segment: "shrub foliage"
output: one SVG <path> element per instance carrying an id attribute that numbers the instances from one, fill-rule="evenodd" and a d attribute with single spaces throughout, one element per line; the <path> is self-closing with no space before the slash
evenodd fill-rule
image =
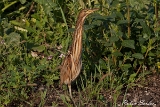
<path id="1" fill-rule="evenodd" d="M 99 8 L 99 11 L 89 16 L 85 21 L 83 37 L 83 74 L 88 78 L 95 74 L 95 78 L 99 80 L 108 80 L 103 83 L 109 86 L 115 84 L 112 88 L 116 88 L 117 85 L 133 83 L 135 78 L 142 74 L 153 73 L 157 72 L 160 67 L 160 43 L 159 30 L 160 30 L 158 10 L 159 0 L 92 0 L 88 0 L 88 2 L 81 0 L 76 1 L 74 0 L 35 0 L 31 1 L 21 0 L 4 0 L 0 2 L 0 70 L 0 105 L 2 106 L 7 105 L 13 101 L 18 100 L 28 100 L 28 93 L 30 93 L 34 86 L 34 84 L 44 84 L 49 87 L 55 84 L 59 81 L 59 74 L 58 67 L 64 57 L 71 42 L 77 16 L 79 11 L 84 8 Z M 112 84 L 108 84 L 111 79 L 102 78 L 106 73 L 110 73 L 116 78 Z M 91 80 L 86 80 L 86 84 Z"/>

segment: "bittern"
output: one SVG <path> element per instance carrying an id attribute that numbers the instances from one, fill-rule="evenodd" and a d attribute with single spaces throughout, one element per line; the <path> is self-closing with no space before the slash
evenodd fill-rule
<path id="1" fill-rule="evenodd" d="M 79 13 L 78 18 L 76 24 L 75 30 L 73 34 L 73 39 L 71 47 L 69 49 L 68 54 L 67 54 L 62 62 L 60 69 L 60 81 L 61 87 L 63 83 L 68 85 L 69 93 L 71 98 L 72 98 L 71 87 L 71 82 L 75 80 L 78 76 L 80 73 L 82 66 L 81 54 L 82 52 L 82 40 L 83 26 L 85 18 L 90 14 L 99 9 L 84 9 Z"/>

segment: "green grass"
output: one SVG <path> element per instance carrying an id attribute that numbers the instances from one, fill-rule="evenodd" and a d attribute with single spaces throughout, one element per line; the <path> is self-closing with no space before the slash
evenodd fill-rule
<path id="1" fill-rule="evenodd" d="M 86 3 L 81 0 L 79 2 L 75 1 L 70 1 L 48 0 L 44 2 L 40 0 L 34 0 L 34 3 L 29 1 L 21 0 L 6 1 L 8 0 L 0 2 L 0 72 L 0 107 L 8 106 L 14 102 L 18 102 L 19 106 L 26 106 L 24 105 L 34 106 L 35 102 L 30 99 L 31 95 L 37 96 L 40 102 L 37 106 L 42 107 L 48 102 L 46 98 L 51 89 L 56 89 L 57 84 L 59 84 L 59 70 L 57 69 L 63 59 L 60 57 L 67 53 L 67 50 L 71 42 L 77 16 L 80 10 L 84 8 L 99 8 L 99 11 L 89 16 L 85 21 L 83 37 L 83 51 L 82 55 L 83 65 L 82 73 L 74 85 L 78 87 L 78 91 L 74 91 L 76 104 L 79 106 L 85 106 L 90 104 L 90 106 L 98 106 L 99 104 L 102 106 L 117 106 L 117 100 L 121 93 L 122 95 L 122 90 L 127 92 L 127 90 L 137 85 L 136 82 L 155 71 L 158 71 L 160 59 L 160 54 L 159 40 L 160 42 L 159 32 L 160 28 L 157 14 L 159 11 L 157 10 L 158 0 L 151 1 L 143 0 L 126 0 L 116 0 L 112 1 L 108 0 L 100 0 L 102 1 L 95 0 L 94 2 L 90 0 Z M 68 106 L 73 106 L 68 96 L 60 91 L 58 95 L 60 96 L 61 102 Z M 36 88 L 42 85 L 44 86 L 44 90 L 39 91 L 34 95 Z M 110 93 L 113 101 L 108 101 L 104 93 Z M 52 106 L 58 106 L 58 101 L 51 102 Z"/>

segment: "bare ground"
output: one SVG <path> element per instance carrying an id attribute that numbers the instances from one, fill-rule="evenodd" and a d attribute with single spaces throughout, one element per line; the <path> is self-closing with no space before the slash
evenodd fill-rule
<path id="1" fill-rule="evenodd" d="M 75 104 L 79 107 L 94 107 L 92 106 L 101 107 L 125 107 L 128 105 L 132 105 L 132 107 L 160 107 L 160 75 L 158 74 L 153 74 L 145 77 L 145 79 L 138 80 L 135 84 L 135 86 L 133 86 L 127 90 L 126 90 L 125 86 L 122 90 L 121 93 L 117 94 L 114 90 L 109 90 L 101 89 L 98 95 L 99 96 L 98 101 L 96 94 L 89 98 L 91 98 L 92 99 L 88 99 L 87 90 L 86 88 L 86 91 L 77 91 L 73 86 L 73 95 Z M 46 88 L 44 87 L 46 86 L 41 86 L 37 87 L 37 91 L 33 92 L 30 94 L 29 95 L 28 101 L 14 101 L 6 107 L 17 107 L 21 106 L 26 107 L 37 107 L 41 104 L 42 105 L 44 105 L 44 107 L 67 107 L 70 105 L 75 106 L 71 100 L 70 99 L 68 95 L 67 88 L 66 90 L 62 90 L 61 87 L 60 89 L 57 83 L 54 87 Z M 43 91 L 43 95 L 42 93 Z"/>

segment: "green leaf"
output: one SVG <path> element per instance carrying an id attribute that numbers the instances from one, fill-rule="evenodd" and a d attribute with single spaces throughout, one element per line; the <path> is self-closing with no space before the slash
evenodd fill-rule
<path id="1" fill-rule="evenodd" d="M 156 56 L 155 53 L 154 53 L 150 51 L 148 54 L 148 56 Z"/>
<path id="2" fill-rule="evenodd" d="M 47 35 L 51 35 L 55 34 L 51 31 L 47 31 L 47 33 L 46 31 Z"/>
<path id="3" fill-rule="evenodd" d="M 101 20 L 95 20 L 90 24 L 94 27 L 95 26 L 101 26 L 102 22 Z"/>
<path id="4" fill-rule="evenodd" d="M 132 58 L 133 57 L 137 59 L 144 59 L 144 56 L 140 53 L 134 53 L 136 54 L 132 54 Z"/>
<path id="5" fill-rule="evenodd" d="M 87 30 L 88 30 L 94 27 L 95 26 L 91 24 L 89 25 L 84 25 L 84 29 Z"/>
<path id="6" fill-rule="evenodd" d="M 116 12 L 116 16 L 121 19 L 124 19 L 124 15 L 120 12 Z M 124 20 L 119 20 L 122 21 L 121 25 L 123 23 L 124 25 Z M 128 21 L 127 22 L 128 24 Z"/>
<path id="7" fill-rule="evenodd" d="M 146 39 L 142 37 L 138 37 L 140 38 L 138 39 L 140 44 L 144 45 L 142 44 L 145 43 Z"/>
<path id="8" fill-rule="evenodd" d="M 46 66 L 45 64 L 41 65 L 38 65 L 37 68 L 39 70 L 45 70 Z"/>
<path id="9" fill-rule="evenodd" d="M 128 22 L 128 20 L 119 20 L 117 23 L 118 25 L 123 24 L 127 24 Z"/>
<path id="10" fill-rule="evenodd" d="M 112 54 L 115 56 L 123 56 L 123 54 L 121 52 L 117 51 Z"/>
<path id="11" fill-rule="evenodd" d="M 104 60 L 100 59 L 99 62 L 100 66 L 101 64 L 102 69 L 107 69 L 106 62 Z"/>
<path id="12" fill-rule="evenodd" d="M 41 45 L 42 46 L 33 47 L 32 49 L 35 51 L 41 52 L 45 50 L 45 46 Z"/>
<path id="13" fill-rule="evenodd" d="M 105 20 L 109 17 L 108 16 L 104 16 L 97 14 L 95 14 L 91 16 L 95 19 L 101 20 Z"/>
<path id="14" fill-rule="evenodd" d="M 119 91 L 123 88 L 123 84 L 122 84 L 118 86 L 117 86 L 115 90 L 118 91 Z"/>
<path id="15" fill-rule="evenodd" d="M 122 46 L 130 48 L 135 49 L 134 43 L 135 44 L 134 40 L 123 40 L 122 42 Z"/>
<path id="16" fill-rule="evenodd" d="M 57 76 L 55 76 L 51 79 L 55 80 L 59 80 L 59 77 Z"/>
<path id="17" fill-rule="evenodd" d="M 136 10 L 139 10 L 148 8 L 150 1 L 148 0 L 129 0 L 130 4 L 130 6 Z M 147 4 L 148 4 L 148 5 L 147 6 Z"/>
<path id="18" fill-rule="evenodd" d="M 146 35 L 148 36 L 152 35 L 151 34 L 150 28 L 148 26 L 144 21 L 140 21 L 140 23 L 143 28 L 144 33 L 148 34 Z"/>
<path id="19" fill-rule="evenodd" d="M 117 14 L 113 13 L 105 18 L 107 19 L 105 20 L 114 21 L 115 21 L 116 15 Z"/>
<path id="20" fill-rule="evenodd" d="M 119 6 L 119 1 L 115 0 L 112 2 L 111 8 L 112 7 L 117 7 L 118 4 Z"/>
<path id="21" fill-rule="evenodd" d="M 113 43 L 119 40 L 119 38 L 115 36 L 111 36 L 109 39 L 110 43 Z"/>
<path id="22" fill-rule="evenodd" d="M 126 71 L 133 66 L 130 64 L 124 64 L 120 66 L 121 69 L 125 71 Z"/>
<path id="23" fill-rule="evenodd" d="M 18 45 L 20 42 L 20 38 L 21 38 L 20 34 L 13 32 L 9 34 L 9 36 L 8 34 L 6 38 L 8 43 L 15 45 Z"/>
<path id="24" fill-rule="evenodd" d="M 141 46 L 141 51 L 143 54 L 147 51 L 147 47 L 145 46 Z"/>
<path id="25" fill-rule="evenodd" d="M 21 26 L 21 23 L 15 20 L 13 20 L 9 22 L 14 25 Z"/>
<path id="26" fill-rule="evenodd" d="M 104 43 L 104 46 L 108 47 L 112 46 L 112 43 L 108 42 L 104 42 L 106 43 L 102 42 Z"/>
<path id="27" fill-rule="evenodd" d="M 107 40 L 101 40 L 98 42 L 102 44 L 107 47 L 113 46 L 112 45 L 112 43 L 108 42 L 105 41 Z"/>
<path id="28" fill-rule="evenodd" d="M 135 73 L 133 74 L 131 74 L 129 78 L 128 83 L 131 83 L 135 81 L 135 78 L 137 74 Z"/>
<path id="29" fill-rule="evenodd" d="M 24 4 L 26 1 L 27 0 L 20 0 L 21 4 Z"/>

